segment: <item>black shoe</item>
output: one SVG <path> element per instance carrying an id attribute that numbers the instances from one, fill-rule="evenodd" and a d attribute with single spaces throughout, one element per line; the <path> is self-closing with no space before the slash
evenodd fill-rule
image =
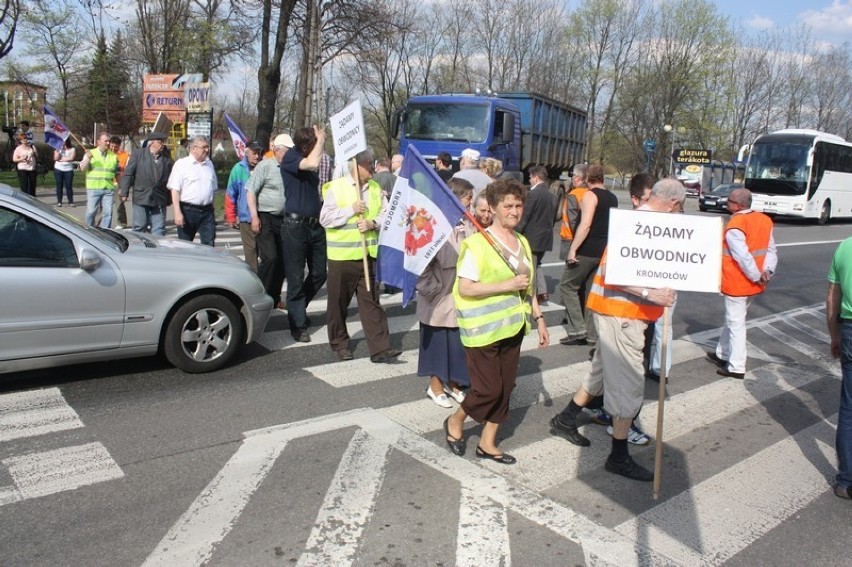
<path id="1" fill-rule="evenodd" d="M 583 447 L 587 447 L 591 444 L 590 440 L 579 433 L 576 425 L 568 425 L 561 422 L 558 415 L 550 419 L 551 431 L 552 434 L 562 436 L 575 445 Z"/>
<path id="2" fill-rule="evenodd" d="M 390 362 L 395 358 L 399 356 L 402 352 L 401 350 L 392 348 L 388 349 L 370 357 L 371 362 L 376 363 L 386 363 Z"/>
<path id="3" fill-rule="evenodd" d="M 852 488 L 845 488 L 835 484 L 834 491 L 835 495 L 843 499 L 852 500 Z"/>
<path id="4" fill-rule="evenodd" d="M 452 436 L 449 432 L 448 426 L 449 416 L 444 422 L 445 440 L 452 453 L 458 456 L 462 456 L 465 454 L 466 444 L 464 438 L 458 439 Z"/>
<path id="5" fill-rule="evenodd" d="M 713 363 L 719 367 L 724 368 L 728 366 L 728 361 L 721 358 L 716 355 L 715 352 L 706 352 L 706 358 Z"/>
<path id="6" fill-rule="evenodd" d="M 650 380 L 657 382 L 658 384 L 660 380 L 660 376 L 656 373 L 652 371 L 648 370 L 645 374 L 645 379 Z M 668 375 L 666 378 L 666 385 L 667 383 L 668 385 L 669 381 Z"/>
<path id="7" fill-rule="evenodd" d="M 721 376 L 733 378 L 741 380 L 744 379 L 744 373 L 734 372 L 730 371 L 725 368 L 720 368 L 715 372 Z"/>
<path id="8" fill-rule="evenodd" d="M 576 346 L 574 345 L 584 346 L 589 344 L 586 337 L 565 337 L 561 339 L 560 338 L 559 343 L 566 346 Z"/>
<path id="9" fill-rule="evenodd" d="M 303 331 L 292 331 L 291 334 L 293 338 L 296 342 L 308 343 L 311 342 L 310 337 L 307 332 Z"/>
<path id="10" fill-rule="evenodd" d="M 639 465 L 629 455 L 624 462 L 615 462 L 610 455 L 605 464 L 605 470 L 609 472 L 623 476 L 633 480 L 645 482 L 652 482 L 654 477 L 653 472 Z"/>
<path id="11" fill-rule="evenodd" d="M 353 360 L 354 357 L 352 353 L 349 349 L 342 349 L 335 352 L 341 361 L 346 361 Z"/>
<path id="12" fill-rule="evenodd" d="M 478 444 L 476 450 L 476 456 L 479 458 L 486 458 L 498 463 L 503 464 L 510 465 L 516 463 L 516 458 L 511 455 L 505 453 L 497 455 L 488 453 L 482 449 Z"/>

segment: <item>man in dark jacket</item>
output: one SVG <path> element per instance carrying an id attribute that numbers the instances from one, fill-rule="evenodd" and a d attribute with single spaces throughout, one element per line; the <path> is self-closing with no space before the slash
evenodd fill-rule
<path id="1" fill-rule="evenodd" d="M 121 198 L 126 201 L 132 188 L 132 230 L 138 232 L 150 232 L 156 235 L 165 236 L 166 207 L 170 204 L 170 193 L 166 186 L 174 162 L 164 150 L 165 134 L 154 132 L 147 137 L 145 147 L 133 151 L 120 180 Z"/>
<path id="2" fill-rule="evenodd" d="M 518 226 L 518 231 L 527 238 L 536 261 L 536 292 L 540 303 L 549 299 L 545 280 L 540 268 L 544 254 L 553 248 L 553 231 L 557 205 L 557 197 L 549 191 L 547 184 L 547 169 L 537 164 L 529 169 L 531 187 L 527 195 L 522 218 Z"/>

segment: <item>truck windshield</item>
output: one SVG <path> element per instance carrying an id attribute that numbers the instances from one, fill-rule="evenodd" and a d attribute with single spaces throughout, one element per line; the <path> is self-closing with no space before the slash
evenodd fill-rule
<path id="1" fill-rule="evenodd" d="M 806 163 L 809 145 L 804 143 L 774 142 L 772 143 L 757 143 L 753 146 L 746 172 L 746 187 L 753 192 L 765 194 L 788 195 L 799 195 L 805 193 L 809 172 L 809 168 Z"/>
<path id="2" fill-rule="evenodd" d="M 488 106 L 484 106 L 465 104 L 410 104 L 407 109 L 404 124 L 404 134 L 409 139 L 457 141 L 470 143 L 481 142 L 487 139 L 489 126 L 489 117 Z"/>

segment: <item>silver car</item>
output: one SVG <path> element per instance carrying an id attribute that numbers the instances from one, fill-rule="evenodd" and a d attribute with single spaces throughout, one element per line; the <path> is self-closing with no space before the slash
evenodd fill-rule
<path id="1" fill-rule="evenodd" d="M 210 372 L 226 365 L 240 347 L 260 337 L 274 305 L 257 277 L 244 262 L 228 253 L 182 241 L 134 233 L 93 228 L 29 196 L 0 183 L 0 373 L 58 366 L 67 364 L 162 354 L 175 366 L 190 373 Z"/>

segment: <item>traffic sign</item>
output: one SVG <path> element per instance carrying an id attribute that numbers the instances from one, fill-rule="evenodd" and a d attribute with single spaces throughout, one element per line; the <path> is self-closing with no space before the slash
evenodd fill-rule
<path id="1" fill-rule="evenodd" d="M 646 139 L 643 145 L 645 152 L 649 153 L 653 153 L 656 149 L 656 141 L 651 139 Z"/>

